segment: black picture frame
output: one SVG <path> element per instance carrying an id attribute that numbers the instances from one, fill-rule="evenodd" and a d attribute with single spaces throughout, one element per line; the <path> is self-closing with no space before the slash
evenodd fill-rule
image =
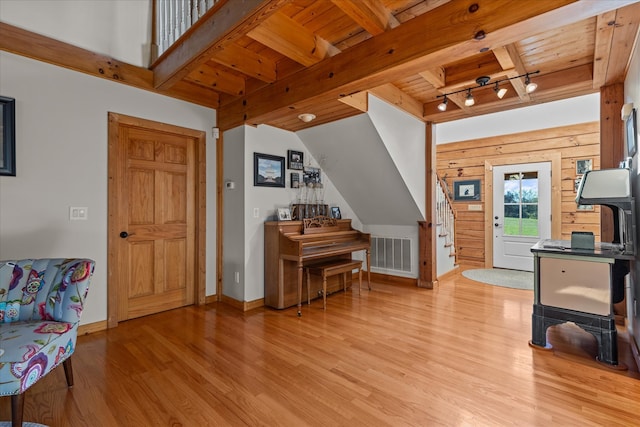
<path id="1" fill-rule="evenodd" d="M 304 156 L 303 152 L 291 150 L 288 150 L 287 154 L 288 164 L 288 169 L 297 170 L 303 170 Z"/>
<path id="2" fill-rule="evenodd" d="M 633 108 L 626 121 L 626 131 L 627 153 L 627 157 L 633 157 L 637 150 L 637 120 L 636 113 L 637 109 Z"/>
<path id="3" fill-rule="evenodd" d="M 285 157 L 254 152 L 254 186 L 277 187 L 285 187 Z"/>
<path id="4" fill-rule="evenodd" d="M 479 201 L 481 196 L 480 189 L 480 180 L 467 180 L 463 181 L 454 181 L 454 201 Z"/>
<path id="5" fill-rule="evenodd" d="M 16 176 L 15 138 L 15 98 L 0 96 L 0 172 L 0 176 Z"/>
<path id="6" fill-rule="evenodd" d="M 332 206 L 330 210 L 331 218 L 338 219 L 342 219 L 341 216 L 340 208 L 336 206 L 333 207 Z"/>

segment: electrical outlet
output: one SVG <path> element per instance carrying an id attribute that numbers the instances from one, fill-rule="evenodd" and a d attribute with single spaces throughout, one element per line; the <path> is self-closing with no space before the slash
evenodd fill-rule
<path id="1" fill-rule="evenodd" d="M 259 218 L 259 207 L 258 209 L 257 207 L 253 209 L 253 217 L 255 218 Z"/>
<path id="2" fill-rule="evenodd" d="M 240 282 L 240 274 L 237 270 L 234 275 L 234 279 L 236 284 L 239 284 Z"/>
<path id="3" fill-rule="evenodd" d="M 70 207 L 69 210 L 69 219 L 72 220 L 87 220 L 88 218 L 88 207 Z"/>

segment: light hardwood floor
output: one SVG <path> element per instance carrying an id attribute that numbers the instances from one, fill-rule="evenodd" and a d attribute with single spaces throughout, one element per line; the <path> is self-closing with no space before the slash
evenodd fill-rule
<path id="1" fill-rule="evenodd" d="M 508 289 L 480 284 L 458 275 L 444 281 L 434 290 L 374 283 L 372 291 L 337 293 L 329 296 L 325 313 L 320 299 L 303 306 L 303 317 L 296 318 L 296 308 L 280 311 L 264 308 L 242 313 L 222 304 L 185 308 L 122 323 L 118 328 L 81 337 L 73 357 L 75 386 L 67 390 L 61 367 L 27 391 L 24 420 L 44 423 L 52 427 L 77 426 L 390 426 L 631 426 L 640 424 L 640 377 L 622 335 L 621 360 L 632 368 L 625 371 L 613 370 L 595 362 L 595 338 L 568 323 L 550 329 L 548 335 L 555 351 L 530 349 L 532 291 Z M 9 398 L 0 400 L 0 418 L 9 419 Z"/>

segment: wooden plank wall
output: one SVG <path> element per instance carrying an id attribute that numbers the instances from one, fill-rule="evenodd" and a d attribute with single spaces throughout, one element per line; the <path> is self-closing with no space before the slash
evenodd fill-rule
<path id="1" fill-rule="evenodd" d="M 552 236 L 570 241 L 571 231 L 592 231 L 598 241 L 600 236 L 600 209 L 597 205 L 593 210 L 578 210 L 575 201 L 574 181 L 578 176 L 576 172 L 576 160 L 592 159 L 593 169 L 600 169 L 600 129 L 598 121 L 583 124 L 459 142 L 438 145 L 436 155 L 438 176 L 444 177 L 449 189 L 453 192 L 454 182 L 460 180 L 481 179 L 481 192 L 484 193 L 485 173 L 485 160 L 497 160 L 511 157 L 560 152 L 562 166 L 561 195 L 561 236 Z M 469 266 L 485 266 L 485 195 L 482 193 L 481 210 L 469 210 L 469 205 L 476 205 L 480 202 L 454 202 L 454 208 L 457 212 L 456 231 L 456 250 L 459 263 Z"/>

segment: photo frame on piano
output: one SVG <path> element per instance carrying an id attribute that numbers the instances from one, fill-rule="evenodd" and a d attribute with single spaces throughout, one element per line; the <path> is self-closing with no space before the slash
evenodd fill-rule
<path id="1" fill-rule="evenodd" d="M 336 206 L 332 207 L 331 208 L 330 214 L 331 212 L 331 218 L 337 219 L 341 219 L 341 215 L 340 208 Z"/>
<path id="2" fill-rule="evenodd" d="M 279 208 L 277 209 L 278 215 L 278 220 L 281 221 L 288 221 L 292 220 L 291 213 L 291 212 L 289 208 Z"/>

